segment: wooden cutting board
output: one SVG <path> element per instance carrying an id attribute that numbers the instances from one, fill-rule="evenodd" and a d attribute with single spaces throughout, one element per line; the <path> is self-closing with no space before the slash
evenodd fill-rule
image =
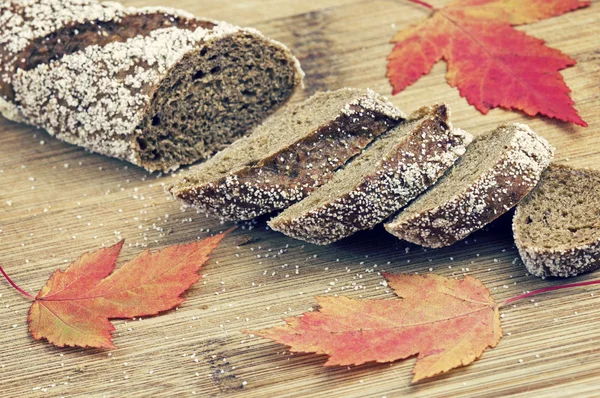
<path id="1" fill-rule="evenodd" d="M 323 368 L 324 356 L 289 354 L 285 347 L 240 332 L 282 324 L 281 317 L 300 315 L 316 304 L 314 295 L 339 295 L 388 300 L 395 295 L 381 285 L 381 271 L 429 273 L 460 277 L 467 274 L 483 280 L 497 301 L 537 288 L 559 284 L 565 281 L 546 281 L 527 275 L 511 239 L 509 214 L 463 242 L 446 249 L 426 250 L 397 240 L 380 229 L 357 235 L 326 248 L 305 244 L 267 230 L 264 219 L 242 226 L 225 241 L 202 271 L 205 278 L 187 293 L 187 301 L 178 309 L 155 318 L 115 322 L 117 350 L 59 349 L 29 337 L 25 319 L 30 304 L 0 280 L 0 397 L 49 396 L 207 396 L 236 395 L 248 397 L 302 396 L 429 397 L 471 396 L 600 397 L 600 290 L 593 287 L 554 292 L 502 309 L 505 338 L 472 365 L 415 385 L 409 385 L 414 358 L 389 364 L 371 364 L 354 367 Z M 129 259 L 147 247 L 154 249 L 199 238 L 231 226 L 181 208 L 162 191 L 173 176 L 149 175 L 139 168 L 59 142 L 40 130 L 2 120 L 0 124 L 0 264 L 26 291 L 38 292 L 52 272 L 75 259 L 80 253 L 127 239 L 121 261 Z M 385 78 L 386 56 L 392 47 L 388 42 L 395 32 L 426 15 L 426 9 L 406 1 L 378 0 L 242 0 L 129 0 L 126 5 L 165 5 L 183 8 L 198 15 L 258 28 L 265 34 L 287 44 L 300 59 L 307 74 L 305 91 L 295 97 L 296 102 L 319 90 L 350 86 L 371 88 L 387 95 L 391 90 Z M 519 28 L 577 59 L 578 65 L 563 72 L 579 112 L 591 127 L 585 128 L 496 109 L 483 117 L 444 81 L 444 62 L 392 100 L 407 113 L 435 101 L 451 104 L 454 124 L 477 134 L 504 122 L 524 121 L 558 148 L 557 162 L 600 169 L 600 3 L 595 0 L 589 8 Z M 583 281 L 600 277 L 599 272 L 570 280 Z M 438 7 L 447 2 L 431 0 Z"/>

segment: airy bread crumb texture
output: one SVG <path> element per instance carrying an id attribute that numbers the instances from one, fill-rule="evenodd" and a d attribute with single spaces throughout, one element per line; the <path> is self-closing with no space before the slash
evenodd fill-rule
<path id="1" fill-rule="evenodd" d="M 336 91 L 319 93 L 296 106 L 290 107 L 282 113 L 272 117 L 256 128 L 252 134 L 237 141 L 205 162 L 195 167 L 169 189 L 174 196 L 195 207 L 202 212 L 228 220 L 247 220 L 277 209 L 282 209 L 303 198 L 331 178 L 334 172 L 380 135 L 399 123 L 404 118 L 403 114 L 383 97 L 368 89 L 362 90 L 345 88 Z"/>
<path id="2" fill-rule="evenodd" d="M 322 245 L 334 242 L 358 231 L 372 228 L 386 219 L 435 182 L 465 151 L 472 138 L 470 134 L 452 127 L 449 121 L 449 109 L 445 104 L 422 108 L 411 115 L 408 121 L 391 130 L 375 142 L 324 185 L 307 198 L 287 209 L 269 222 L 271 228 L 298 239 Z"/>
<path id="3" fill-rule="evenodd" d="M 401 239 L 429 247 L 437 248 L 450 245 L 460 240 L 489 223 L 512 208 L 537 184 L 543 171 L 549 165 L 555 149 L 542 137 L 533 132 L 528 126 L 519 123 L 502 126 L 477 138 L 460 160 L 441 178 L 439 182 L 405 208 L 395 219 L 385 225 L 386 230 Z"/>
<path id="4" fill-rule="evenodd" d="M 574 168 L 568 166 L 553 164 L 545 171 L 539 184 L 518 206 L 513 219 L 513 230 L 516 244 L 523 261 L 529 272 L 540 277 L 569 277 L 600 268 L 600 194 L 598 190 L 600 186 L 600 171 Z"/>

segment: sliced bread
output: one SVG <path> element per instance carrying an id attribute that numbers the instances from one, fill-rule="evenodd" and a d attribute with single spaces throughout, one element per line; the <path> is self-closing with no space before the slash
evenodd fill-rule
<path id="1" fill-rule="evenodd" d="M 477 138 L 464 155 L 435 185 L 400 212 L 397 217 L 385 225 L 386 230 L 399 238 L 428 247 L 437 248 L 450 245 L 481 228 L 513 207 L 536 185 L 543 171 L 549 165 L 555 149 L 543 138 L 534 133 L 530 128 L 522 124 L 511 124 L 502 126 Z"/>
<path id="2" fill-rule="evenodd" d="M 282 209 L 303 198 L 332 177 L 333 173 L 377 137 L 401 121 L 404 115 L 385 99 L 372 90 L 345 89 L 317 94 L 295 107 L 291 107 L 281 114 L 269 119 L 255 130 L 252 135 L 242 138 L 207 161 L 195 167 L 169 189 L 174 196 L 206 213 L 229 220 L 247 220 L 277 209 Z"/>
<path id="3" fill-rule="evenodd" d="M 222 22 L 206 27 L 200 26 L 193 30 L 174 27 L 160 29 L 123 41 L 116 41 L 103 45 L 92 45 L 47 64 L 41 64 L 30 70 L 19 69 L 12 82 L 16 100 L 25 119 L 30 123 L 43 128 L 61 140 L 84 147 L 91 151 L 126 160 L 152 171 L 168 171 L 210 156 L 248 131 L 289 99 L 303 76 L 298 62 L 284 45 L 266 38 L 256 30 L 239 28 Z"/>
<path id="4" fill-rule="evenodd" d="M 575 169 L 567 166 L 553 164 L 545 171 L 539 184 L 517 207 L 513 220 L 513 229 L 515 241 L 523 262 L 531 274 L 541 277 L 569 277 L 600 268 L 600 170 Z"/>
<path id="5" fill-rule="evenodd" d="M 271 228 L 298 239 L 321 245 L 332 243 L 358 231 L 372 228 L 386 219 L 435 182 L 461 156 L 472 139 L 471 135 L 458 129 L 453 129 L 449 121 L 449 110 L 445 104 L 423 108 L 412 114 L 408 120 L 382 136 L 324 185 L 307 198 L 284 211 L 268 222 Z"/>

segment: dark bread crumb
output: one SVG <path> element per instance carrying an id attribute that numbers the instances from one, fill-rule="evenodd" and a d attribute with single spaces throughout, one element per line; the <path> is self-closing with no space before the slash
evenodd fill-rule
<path id="1" fill-rule="evenodd" d="M 540 277 L 568 277 L 595 270 L 600 268 L 600 195 L 597 190 L 600 186 L 600 172 L 595 170 L 578 169 L 563 165 L 552 164 L 543 174 L 540 183 L 518 206 L 513 219 L 513 229 L 516 245 L 529 272 Z"/>
<path id="2" fill-rule="evenodd" d="M 279 47 L 257 39 L 255 34 L 250 32 L 237 32 L 225 36 L 205 45 L 181 59 L 153 94 L 153 98 L 144 118 L 136 129 L 143 132 L 136 136 L 142 165 L 148 169 L 166 169 L 175 164 L 187 164 L 206 159 L 252 129 L 274 110 L 286 102 L 298 83 L 295 62 L 288 52 Z"/>

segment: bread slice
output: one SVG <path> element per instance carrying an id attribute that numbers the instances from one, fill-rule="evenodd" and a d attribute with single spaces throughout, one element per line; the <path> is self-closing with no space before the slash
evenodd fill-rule
<path id="1" fill-rule="evenodd" d="M 91 151 L 126 160 L 152 171 L 169 171 L 201 159 L 205 159 L 246 132 L 287 101 L 301 81 L 303 75 L 298 62 L 284 45 L 266 38 L 253 29 L 244 29 L 222 22 L 209 29 L 199 27 L 194 30 L 173 27 L 155 30 L 147 35 L 110 43 L 103 46 L 93 45 L 48 64 L 42 64 L 31 70 L 18 70 L 13 82 L 15 97 L 22 113 L 29 123 L 43 128 L 61 140 L 84 147 Z"/>
<path id="2" fill-rule="evenodd" d="M 538 182 L 542 172 L 549 164 L 553 156 L 554 150 L 546 140 L 533 132 L 528 126 L 521 124 L 512 124 L 502 126 L 477 138 L 462 158 L 442 177 L 438 183 L 400 212 L 394 220 L 384 225 L 386 230 L 399 238 L 428 247 L 437 248 L 450 245 L 476 231 L 506 212 L 518 203 Z"/>
<path id="3" fill-rule="evenodd" d="M 391 130 L 375 142 L 324 185 L 307 198 L 287 209 L 269 222 L 271 228 L 298 239 L 321 245 L 329 244 L 359 231 L 372 228 L 393 214 L 432 184 L 463 154 L 472 139 L 471 135 L 458 129 L 453 129 L 449 121 L 449 110 L 446 104 L 423 108 L 411 115 L 408 121 Z"/>
<path id="4" fill-rule="evenodd" d="M 372 90 L 345 89 L 317 94 L 295 107 L 291 107 L 281 114 L 268 120 L 250 135 L 239 140 L 193 170 L 168 189 L 176 197 L 206 213 L 229 220 L 247 220 L 277 209 L 282 209 L 303 198 L 332 177 L 333 173 L 377 137 L 401 121 L 404 115 L 385 99 Z"/>
<path id="5" fill-rule="evenodd" d="M 513 229 L 515 241 L 522 259 L 531 274 L 541 277 L 569 277 L 600 268 L 600 171 L 595 170 L 577 169 L 562 165 L 553 164 L 545 171 L 539 184 L 517 207 L 513 220 Z"/>

